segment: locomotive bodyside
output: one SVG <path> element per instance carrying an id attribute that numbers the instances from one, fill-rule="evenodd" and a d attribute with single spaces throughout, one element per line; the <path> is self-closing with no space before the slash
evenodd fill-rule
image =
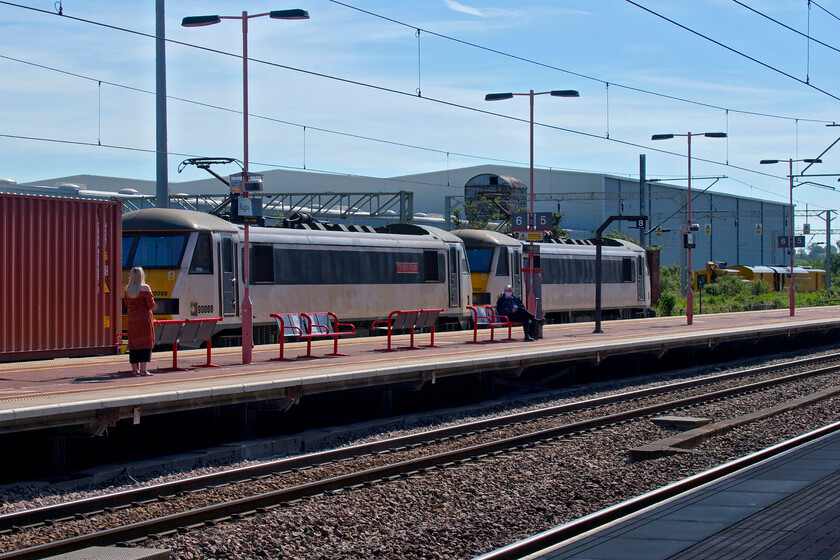
<path id="1" fill-rule="evenodd" d="M 566 243 L 536 243 L 535 267 L 540 270 L 541 302 L 543 315 L 556 322 L 566 322 L 593 317 L 595 305 L 595 245 L 588 241 L 570 241 Z M 472 276 L 473 296 L 476 304 L 492 305 L 508 283 L 519 297 L 524 294 L 526 278 L 522 271 L 529 265 L 524 243 L 504 234 L 490 231 L 457 230 L 452 232 L 464 240 Z M 650 308 L 650 280 L 647 270 L 645 253 L 642 248 L 624 241 L 606 240 L 602 251 L 602 312 L 608 316 L 621 317 L 646 316 Z"/>
<path id="2" fill-rule="evenodd" d="M 371 233 L 364 231 L 326 231 L 318 229 L 250 228 L 250 293 L 254 311 L 255 341 L 272 342 L 275 325 L 270 313 L 333 310 L 341 320 L 362 324 L 386 317 L 396 309 L 443 308 L 442 321 L 461 322 L 467 317 L 466 305 L 472 302 L 468 268 L 461 240 L 445 232 L 429 227 L 404 226 L 391 233 Z M 243 239 L 241 228 L 215 216 L 182 210 L 148 209 L 124 215 L 124 283 L 131 266 L 143 266 L 158 303 L 156 319 L 184 319 L 220 316 L 219 331 L 234 331 L 241 328 L 240 305 L 244 291 L 242 279 Z"/>

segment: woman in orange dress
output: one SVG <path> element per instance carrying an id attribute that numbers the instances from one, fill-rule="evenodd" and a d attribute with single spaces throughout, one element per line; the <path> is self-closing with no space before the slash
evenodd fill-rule
<path id="1" fill-rule="evenodd" d="M 151 289 L 145 282 L 145 275 L 142 267 L 135 267 L 130 270 L 128 286 L 126 286 L 124 299 L 127 311 L 128 350 L 133 376 L 148 376 L 153 375 L 147 371 L 148 364 L 151 360 L 151 354 L 154 343 L 153 310 L 155 304 Z"/>

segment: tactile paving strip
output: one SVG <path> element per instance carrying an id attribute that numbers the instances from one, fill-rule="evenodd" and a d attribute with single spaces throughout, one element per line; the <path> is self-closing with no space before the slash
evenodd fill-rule
<path id="1" fill-rule="evenodd" d="M 742 560 L 754 558 L 765 560 L 784 560 L 820 558 L 830 559 L 840 551 L 840 476 L 840 472 L 836 472 L 792 495 L 697 544 L 669 558 L 669 560 L 705 560 L 712 558 L 719 560 Z"/>

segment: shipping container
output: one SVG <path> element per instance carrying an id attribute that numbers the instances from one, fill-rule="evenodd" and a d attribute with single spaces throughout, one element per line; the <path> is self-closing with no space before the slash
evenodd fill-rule
<path id="1" fill-rule="evenodd" d="M 121 201 L 78 199 L 0 193 L 0 362 L 33 359 L 116 353 L 115 337 L 121 330 Z"/>

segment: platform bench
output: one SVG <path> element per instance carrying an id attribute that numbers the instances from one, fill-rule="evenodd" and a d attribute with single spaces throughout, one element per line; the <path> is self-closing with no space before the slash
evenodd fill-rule
<path id="1" fill-rule="evenodd" d="M 434 344 L 435 325 L 439 315 L 444 309 L 399 310 L 391 312 L 386 320 L 375 320 L 371 326 L 372 330 L 382 330 L 387 332 L 387 347 L 383 349 L 375 349 L 378 351 L 389 352 L 393 351 L 426 348 L 439 346 Z M 410 330 L 410 346 L 396 348 L 392 347 L 392 334 L 396 331 Z M 415 346 L 414 341 L 415 330 L 420 329 L 430 328 L 430 343 L 426 345 Z"/>
<path id="2" fill-rule="evenodd" d="M 505 315 L 497 315 L 493 306 L 485 305 L 487 306 L 467 306 L 470 311 L 473 324 L 473 339 L 467 343 L 478 344 L 491 342 L 502 342 L 514 340 L 512 336 L 512 327 L 520 323 L 512 322 Z M 494 336 L 496 327 L 507 327 L 508 331 L 508 338 L 496 340 Z M 482 327 L 490 327 L 490 340 L 478 340 L 478 329 Z"/>
<path id="3" fill-rule="evenodd" d="M 187 369 L 178 367 L 177 354 L 179 344 L 200 344 L 206 341 L 207 358 L 204 364 L 193 364 L 192 367 L 220 367 L 211 362 L 211 339 L 217 323 L 222 317 L 181 320 L 153 320 L 155 335 L 155 346 L 162 345 L 172 345 L 173 359 L 173 367 L 161 368 L 156 368 L 165 371 L 184 371 Z"/>
<path id="4" fill-rule="evenodd" d="M 311 344 L 313 339 L 332 338 L 334 342 L 333 352 L 324 356 L 344 356 L 348 354 L 338 353 L 338 341 L 340 337 L 352 335 L 356 333 L 354 325 L 347 323 L 339 323 L 336 314 L 332 312 L 303 312 L 301 313 L 282 313 L 269 315 L 276 320 L 278 328 L 279 356 L 270 360 L 275 361 L 292 361 L 298 358 L 319 358 L 311 353 Z M 294 358 L 286 358 L 284 354 L 284 342 L 287 337 L 295 337 L 307 340 L 307 353 Z"/>

